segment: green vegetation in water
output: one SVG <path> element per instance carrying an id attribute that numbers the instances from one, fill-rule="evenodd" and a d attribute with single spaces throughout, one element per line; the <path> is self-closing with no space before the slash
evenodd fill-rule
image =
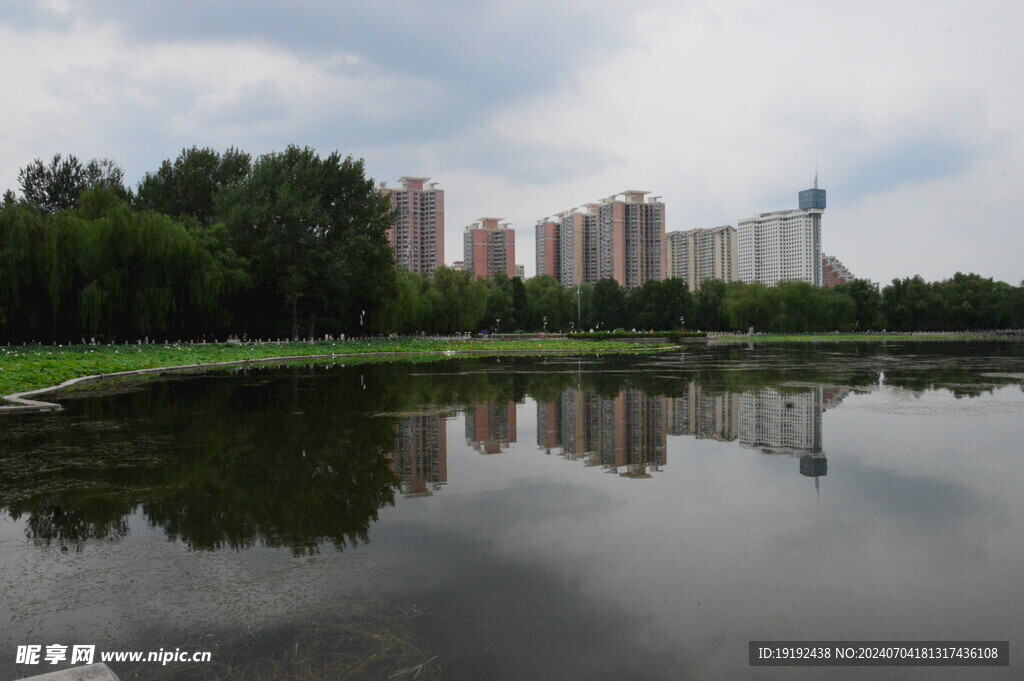
<path id="1" fill-rule="evenodd" d="M 244 344 L 191 344 L 187 343 L 101 346 L 78 345 L 72 346 L 28 346 L 0 348 L 0 396 L 53 386 L 75 378 L 137 370 L 302 356 L 333 355 L 340 357 L 364 355 L 370 353 L 470 353 L 505 354 L 540 352 L 568 352 L 585 354 L 636 351 L 636 344 L 621 342 L 550 339 L 538 340 L 463 340 L 400 339 L 386 340 Z"/>
<path id="2" fill-rule="evenodd" d="M 578 332 L 567 334 L 570 339 L 579 339 L 602 340 L 632 338 L 663 338 L 674 342 L 684 339 L 705 338 L 708 333 L 700 331 L 658 331 L 646 332 L 624 331 L 600 331 L 596 332 Z"/>
<path id="3" fill-rule="evenodd" d="M 791 334 L 775 334 L 731 335 L 717 336 L 710 339 L 714 343 L 800 343 L 868 342 L 927 342 L 1024 340 L 1024 336 L 1005 333 L 967 332 L 920 332 L 918 333 L 875 333 Z"/>

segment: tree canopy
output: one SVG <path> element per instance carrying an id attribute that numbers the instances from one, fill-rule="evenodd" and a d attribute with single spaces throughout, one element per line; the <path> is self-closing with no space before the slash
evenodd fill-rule
<path id="1" fill-rule="evenodd" d="M 48 165 L 37 159 L 19 171 L 18 178 L 24 200 L 33 205 L 42 213 L 47 214 L 75 208 L 82 193 L 90 188 L 101 188 L 109 190 L 122 199 L 129 198 L 123 183 L 123 170 L 111 159 L 94 159 L 83 165 L 75 155 L 62 156 L 56 153 Z"/>
<path id="2" fill-rule="evenodd" d="M 218 192 L 215 208 L 224 220 L 240 254 L 250 261 L 253 284 L 246 306 L 247 312 L 290 318 L 292 338 L 300 337 L 300 318 L 308 321 L 308 336 L 315 336 L 317 319 L 328 319 L 337 328 L 350 328 L 355 319 L 365 328 L 368 314 L 371 328 L 380 328 L 379 314 L 383 298 L 392 292 L 394 284 L 393 262 L 385 231 L 390 227 L 390 204 L 364 172 L 363 162 L 334 152 L 322 158 L 313 149 L 290 146 L 284 151 L 260 156 L 245 179 Z M 253 332 L 270 329 L 267 319 L 254 325 Z"/>
<path id="3" fill-rule="evenodd" d="M 232 147 L 221 154 L 211 149 L 194 147 L 183 149 L 174 161 L 164 160 L 157 172 L 147 173 L 139 183 L 134 203 L 138 209 L 151 210 L 176 217 L 191 216 L 204 225 L 209 224 L 215 217 L 214 205 L 215 197 L 223 189 L 237 184 L 247 177 L 251 168 L 251 155 Z"/>

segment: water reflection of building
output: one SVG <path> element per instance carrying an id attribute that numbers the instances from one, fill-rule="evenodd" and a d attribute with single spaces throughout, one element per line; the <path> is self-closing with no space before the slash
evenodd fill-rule
<path id="1" fill-rule="evenodd" d="M 511 443 L 516 443 L 516 405 L 513 401 L 506 403 L 481 403 L 470 408 L 465 414 L 465 430 L 467 443 L 482 454 L 495 454 L 507 449 Z"/>
<path id="2" fill-rule="evenodd" d="M 821 452 L 821 430 L 822 396 L 821 387 L 794 392 L 781 392 L 773 388 L 762 388 L 741 394 L 739 402 L 739 440 L 743 446 L 760 449 L 766 453 L 786 453 L 791 454 Z"/>
<path id="3" fill-rule="evenodd" d="M 848 388 L 837 386 L 826 386 L 822 388 L 822 409 L 826 411 L 838 407 L 845 398 L 852 391 Z"/>
<path id="4" fill-rule="evenodd" d="M 392 456 L 392 470 L 398 478 L 402 492 L 407 497 L 429 496 L 447 482 L 447 453 L 445 421 L 443 417 L 433 414 L 407 416 L 397 424 L 395 436 L 395 452 Z"/>
<path id="5" fill-rule="evenodd" d="M 538 403 L 538 445 L 547 451 L 560 447 L 565 458 L 572 460 L 581 460 L 588 466 L 600 466 L 626 477 L 649 477 L 651 472 L 666 464 L 666 411 L 663 397 L 649 396 L 638 390 L 631 389 L 624 390 L 614 397 L 606 397 L 576 389 L 568 389 L 553 403 Z"/>
<path id="6" fill-rule="evenodd" d="M 739 393 L 706 394 L 696 382 L 690 382 L 684 396 L 666 398 L 668 414 L 668 434 L 674 436 L 693 435 L 700 439 L 708 438 L 723 441 L 732 441 L 738 437 Z"/>
<path id="7" fill-rule="evenodd" d="M 537 402 L 538 409 L 537 424 L 537 443 L 539 448 L 544 449 L 546 453 L 550 454 L 552 450 L 560 447 L 560 437 L 559 433 L 561 401 L 549 403 Z"/>
<path id="8" fill-rule="evenodd" d="M 816 477 L 827 474 L 827 462 L 821 451 L 821 416 L 824 409 L 836 407 L 850 391 L 842 388 L 813 388 L 783 393 L 771 387 L 745 393 L 706 393 L 697 382 L 691 382 L 682 394 L 674 397 L 648 396 L 639 390 L 628 389 L 611 398 L 576 389 L 566 390 L 556 402 L 538 403 L 538 446 L 548 452 L 561 447 L 561 455 L 570 460 L 581 460 L 587 465 L 599 465 L 628 476 L 640 476 L 667 463 L 666 445 L 667 435 L 726 441 L 740 440 L 740 444 L 763 452 L 815 457 L 801 464 L 801 474 Z"/>
<path id="9" fill-rule="evenodd" d="M 822 454 L 812 454 L 800 457 L 800 474 L 806 477 L 818 478 L 827 475 L 827 458 Z"/>
<path id="10" fill-rule="evenodd" d="M 760 449 L 763 453 L 796 455 L 800 457 L 799 471 L 802 476 L 814 478 L 817 488 L 818 478 L 828 475 L 827 459 L 822 450 L 822 412 L 837 407 L 849 393 L 850 389 L 834 386 L 804 389 L 798 392 L 781 392 L 773 388 L 765 388 L 745 393 L 740 397 L 740 443 L 745 446 Z"/>

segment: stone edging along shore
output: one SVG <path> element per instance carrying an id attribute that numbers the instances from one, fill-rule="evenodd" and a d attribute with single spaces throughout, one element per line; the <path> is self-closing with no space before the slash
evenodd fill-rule
<path id="1" fill-rule="evenodd" d="M 394 356 L 439 355 L 445 357 L 480 354 L 508 356 L 539 354 L 547 355 L 578 354 L 579 350 L 520 350 L 504 352 L 491 350 L 441 350 L 437 351 L 396 352 L 375 352 L 336 354 L 306 355 L 258 358 L 242 360 L 152 368 L 93 375 L 71 379 L 57 385 L 3 396 L 1 399 L 12 404 L 0 404 L 0 413 L 61 411 L 65 408 L 60 404 L 31 399 L 35 396 L 64 389 L 82 383 L 126 376 L 185 371 L 190 370 L 304 360 L 339 359 L 374 356 Z M 634 351 L 617 349 L 608 354 L 627 354 Z M 648 351 L 656 348 L 642 348 L 638 350 Z"/>

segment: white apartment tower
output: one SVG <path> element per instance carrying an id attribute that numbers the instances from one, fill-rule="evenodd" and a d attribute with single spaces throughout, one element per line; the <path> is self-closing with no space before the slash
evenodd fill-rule
<path id="1" fill-rule="evenodd" d="M 814 188 L 799 192 L 799 208 L 760 214 L 740 221 L 738 231 L 739 279 L 745 282 L 759 282 L 768 286 L 791 280 L 803 281 L 816 286 L 822 286 L 821 219 L 826 203 L 824 189 L 818 189 L 816 176 Z"/>

